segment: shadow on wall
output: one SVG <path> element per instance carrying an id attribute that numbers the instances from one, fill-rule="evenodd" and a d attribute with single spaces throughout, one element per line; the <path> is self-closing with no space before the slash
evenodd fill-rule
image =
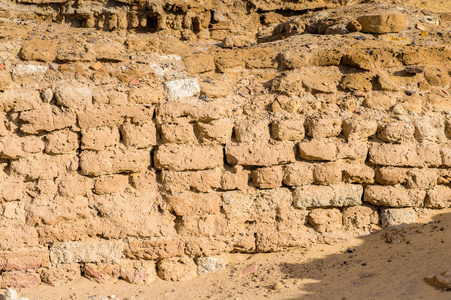
<path id="1" fill-rule="evenodd" d="M 397 230 L 382 231 L 373 235 L 362 238 L 363 244 L 354 248 L 349 248 L 343 253 L 329 256 L 322 259 L 316 259 L 303 264 L 284 264 L 281 268 L 287 275 L 294 279 L 299 278 L 301 282 L 308 282 L 300 289 L 309 294 L 289 299 L 349 299 L 440 299 L 447 300 L 451 299 L 451 291 L 438 290 L 424 282 L 424 277 L 443 272 L 451 268 L 451 209 L 446 209 L 444 213 L 433 217 L 431 222 L 424 224 L 413 224 Z"/>

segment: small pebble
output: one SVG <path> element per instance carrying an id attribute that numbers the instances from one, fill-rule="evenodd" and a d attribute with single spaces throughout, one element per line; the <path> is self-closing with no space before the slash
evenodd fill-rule
<path id="1" fill-rule="evenodd" d="M 283 287 L 282 283 L 278 282 L 277 282 L 272 286 L 272 290 L 276 290 L 275 291 L 279 290 Z"/>

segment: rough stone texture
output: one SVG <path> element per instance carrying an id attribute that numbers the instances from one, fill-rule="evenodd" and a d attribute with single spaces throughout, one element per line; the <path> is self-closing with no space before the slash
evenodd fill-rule
<path id="1" fill-rule="evenodd" d="M 434 275 L 431 275 L 424 278 L 425 282 L 436 288 L 447 290 L 451 290 L 451 269 L 448 270 Z"/>
<path id="2" fill-rule="evenodd" d="M 92 104 L 92 91 L 86 86 L 79 85 L 73 84 L 60 84 L 55 90 L 55 97 L 57 104 L 63 106 L 71 108 L 81 107 L 86 106 Z"/>
<path id="3" fill-rule="evenodd" d="M 359 185 L 354 185 L 339 184 L 335 185 L 324 186 L 310 185 L 296 188 L 293 193 L 293 203 L 296 208 L 315 207 L 322 207 L 335 206 L 339 207 L 344 206 L 352 206 L 361 204 L 361 200 L 363 193 L 363 187 Z"/>
<path id="4" fill-rule="evenodd" d="M 74 262 L 95 263 L 99 263 L 103 262 L 108 263 L 112 263 L 117 262 L 121 259 L 124 247 L 123 243 L 119 241 L 90 241 L 88 242 L 58 242 L 52 245 L 50 252 L 50 259 L 52 263 L 60 263 L 69 264 Z"/>
<path id="5" fill-rule="evenodd" d="M 252 177 L 254 185 L 258 187 L 263 189 L 270 188 L 274 188 L 278 187 L 282 185 L 283 175 L 283 171 L 281 166 L 277 166 L 273 167 L 260 168 L 252 172 Z"/>
<path id="6" fill-rule="evenodd" d="M 4 272 L 2 275 L 1 288 L 5 289 L 8 288 L 33 288 L 39 285 L 41 281 L 39 274 L 33 271 L 28 271 L 24 272 L 20 271 L 12 271 L 8 272 Z"/>
<path id="7" fill-rule="evenodd" d="M 418 207 L 423 206 L 426 194 L 425 190 L 411 189 L 407 189 L 401 186 L 375 186 L 367 186 L 365 189 L 364 201 L 380 206 L 399 207 Z"/>
<path id="8" fill-rule="evenodd" d="M 164 280 L 177 281 L 186 281 L 191 279 L 197 276 L 197 267 L 193 260 L 186 256 L 182 256 L 181 258 L 170 258 L 161 260 L 157 265 L 158 271 L 158 276 Z"/>
<path id="9" fill-rule="evenodd" d="M 238 122 L 235 126 L 235 135 L 238 142 L 247 142 L 262 141 L 266 141 L 270 139 L 269 125 L 267 121 L 250 119 L 248 120 L 243 120 Z"/>
<path id="10" fill-rule="evenodd" d="M 176 100 L 189 97 L 195 96 L 200 93 L 200 88 L 198 84 L 197 78 L 193 78 L 189 79 L 182 79 L 165 82 L 165 87 L 169 98 Z"/>
<path id="11" fill-rule="evenodd" d="M 278 143 L 272 144 L 260 143 L 245 143 L 238 145 L 231 145 L 226 147 L 226 157 L 228 162 L 233 165 L 237 164 L 247 166 L 268 166 L 293 162 L 295 161 L 294 145 L 290 143 Z"/>
<path id="12" fill-rule="evenodd" d="M 426 196 L 425 206 L 431 208 L 444 208 L 451 207 L 451 189 L 447 186 L 436 186 L 436 187 L 427 191 L 427 198 Z"/>
<path id="13" fill-rule="evenodd" d="M 290 186 L 296 186 L 307 185 L 313 183 L 314 179 L 313 178 L 313 173 L 314 165 L 306 163 L 298 162 L 284 166 L 284 172 L 283 183 Z"/>
<path id="14" fill-rule="evenodd" d="M 372 224 L 377 225 L 379 222 L 379 216 L 376 208 L 368 206 L 354 206 L 350 207 L 344 208 L 343 213 L 343 225 L 347 228 L 352 228 L 365 229 L 369 228 Z"/>
<path id="15" fill-rule="evenodd" d="M 70 264 L 60 264 L 56 267 L 52 267 L 48 269 L 44 269 L 41 274 L 41 278 L 42 282 L 55 287 L 58 286 L 65 285 L 78 280 L 81 278 L 81 274 L 80 267 L 78 263 L 72 263 Z"/>
<path id="16" fill-rule="evenodd" d="M 407 15 L 398 13 L 382 13 L 380 14 L 368 15 L 357 18 L 357 21 L 361 24 L 362 28 L 362 32 L 375 33 L 381 33 L 398 32 L 407 29 Z"/>
<path id="17" fill-rule="evenodd" d="M 159 169 L 167 169 L 176 171 L 193 170 L 199 170 L 213 168 L 223 165 L 223 149 L 219 146 L 205 146 L 189 145 L 185 146 L 175 145 L 160 145 L 155 153 L 155 166 Z"/>
<path id="18" fill-rule="evenodd" d="M 197 270 L 198 274 L 202 275 L 203 274 L 214 273 L 221 270 L 226 267 L 227 263 L 225 257 L 202 257 L 198 258 L 197 263 L 198 268 Z"/>
<path id="19" fill-rule="evenodd" d="M 139 261 L 131 260 L 122 260 L 120 264 L 120 278 L 130 283 L 135 284 L 141 284 L 139 283 L 149 284 L 153 282 L 157 279 L 156 264 L 152 261 L 147 261 L 137 260 Z"/>
<path id="20" fill-rule="evenodd" d="M 419 144 L 421 145 L 409 144 L 394 145 L 392 144 L 371 144 L 369 151 L 369 161 L 373 164 L 387 166 L 423 167 L 430 166 L 437 166 L 441 165 L 441 162 L 439 150 L 437 146 L 433 144 Z"/>
<path id="21" fill-rule="evenodd" d="M 414 209 L 410 208 L 383 208 L 381 211 L 381 221 L 384 228 L 392 227 L 401 225 L 415 223 L 416 219 L 416 215 Z"/>
<path id="22" fill-rule="evenodd" d="M 104 264 L 99 264 L 87 263 L 84 265 L 83 272 L 84 276 L 98 283 L 103 284 L 112 284 L 116 282 L 119 278 L 120 274 L 120 265 Z"/>
<path id="23" fill-rule="evenodd" d="M 323 209 L 315 209 L 310 212 L 309 217 L 309 223 L 314 227 L 316 231 L 321 232 L 327 232 L 334 231 L 338 230 L 342 228 L 342 216 L 341 212 L 337 209 Z"/>
<path id="24" fill-rule="evenodd" d="M 272 123 L 272 133 L 274 138 L 278 140 L 285 141 L 301 141 L 304 137 L 305 133 L 304 122 L 303 120 L 299 120 L 293 119 L 295 120 L 283 120 Z"/>

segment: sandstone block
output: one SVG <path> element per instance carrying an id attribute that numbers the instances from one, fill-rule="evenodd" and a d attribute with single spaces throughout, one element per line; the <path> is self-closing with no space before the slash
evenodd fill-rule
<path id="1" fill-rule="evenodd" d="M 352 73 L 343 76 L 340 82 L 340 87 L 344 90 L 350 92 L 367 92 L 372 90 L 372 85 L 371 81 L 372 77 L 370 74 L 362 73 Z"/>
<path id="2" fill-rule="evenodd" d="M 214 168 L 223 165 L 223 148 L 220 146 L 206 146 L 188 145 L 184 146 L 180 145 L 160 145 L 155 153 L 155 166 L 159 169 L 167 169 L 176 171 L 193 170 L 198 170 Z"/>
<path id="3" fill-rule="evenodd" d="M 380 93 L 373 91 L 365 100 L 362 105 L 369 108 L 372 108 L 382 110 L 387 110 L 395 105 L 397 101 L 396 97 L 390 96 L 392 95 L 387 95 L 381 92 Z M 368 83 L 369 82 L 363 82 L 366 84 L 364 88 L 361 89 L 369 89 L 370 87 Z"/>
<path id="4" fill-rule="evenodd" d="M 158 270 L 158 275 L 161 279 L 171 281 L 186 281 L 191 279 L 197 276 L 197 267 L 193 260 L 185 255 L 179 258 L 172 258 L 164 259 L 158 262 L 157 266 Z"/>
<path id="5" fill-rule="evenodd" d="M 298 143 L 299 151 L 300 151 L 300 155 L 303 159 L 310 160 L 316 160 L 333 161 L 337 159 L 337 146 L 334 141 L 326 140 L 314 140 L 307 142 L 302 142 Z"/>
<path id="6" fill-rule="evenodd" d="M 149 121 L 141 125 L 138 125 L 127 123 L 120 126 L 120 130 L 124 141 L 124 144 L 128 147 L 144 148 L 148 148 L 157 144 L 157 131 L 155 126 L 153 122 Z"/>
<path id="7" fill-rule="evenodd" d="M 316 119 L 311 119 L 307 121 L 307 135 L 315 139 L 318 139 L 338 136 L 341 132 L 342 120 L 339 118 L 322 118 L 324 119 L 314 118 Z"/>
<path id="8" fill-rule="evenodd" d="M 139 86 L 141 87 L 131 89 L 129 93 L 128 100 L 129 103 L 144 104 L 157 104 L 161 102 L 163 98 L 163 87 L 159 84 L 154 84 L 151 86 Z"/>
<path id="9" fill-rule="evenodd" d="M 272 133 L 274 138 L 278 140 L 285 141 L 301 141 L 304 137 L 305 133 L 304 124 L 304 120 L 283 120 L 279 121 L 272 122 Z"/>
<path id="10" fill-rule="evenodd" d="M 349 143 L 338 143 L 337 146 L 337 159 L 344 159 L 354 161 L 360 161 L 361 163 L 365 162 L 367 157 L 368 151 L 368 147 L 367 143 L 363 142 L 353 142 Z"/>
<path id="11" fill-rule="evenodd" d="M 176 143 L 180 144 L 185 143 L 191 143 L 197 140 L 194 131 L 194 126 L 191 124 L 162 124 L 161 129 L 162 139 L 163 143 Z"/>
<path id="12" fill-rule="evenodd" d="M 376 182 L 383 185 L 390 185 L 403 184 L 407 182 L 408 177 L 407 173 L 408 169 L 396 167 L 385 167 L 377 169 L 376 178 Z"/>
<path id="13" fill-rule="evenodd" d="M 73 198 L 80 196 L 85 196 L 89 194 L 93 187 L 93 183 L 91 178 L 89 178 L 82 176 L 77 173 L 71 173 L 64 175 L 57 178 L 56 182 L 58 185 L 58 192 L 62 197 Z"/>
<path id="14" fill-rule="evenodd" d="M 223 144 L 228 143 L 231 141 L 232 134 L 234 126 L 234 123 L 227 119 L 222 119 L 218 120 L 214 120 L 208 123 L 197 123 L 197 129 L 199 134 L 199 138 L 201 142 L 216 141 Z"/>
<path id="15" fill-rule="evenodd" d="M 296 50 L 298 51 L 289 51 L 279 54 L 278 59 L 280 63 L 280 67 L 284 68 L 285 69 L 298 69 L 306 66 L 310 64 L 310 60 L 312 55 L 310 52 L 306 51 L 302 51 Z"/>
<path id="16" fill-rule="evenodd" d="M 42 270 L 41 277 L 42 282 L 46 283 L 54 287 L 65 285 L 79 280 L 81 277 L 80 265 L 77 263 L 73 263 L 69 264 L 60 264 L 54 267 Z"/>
<path id="17" fill-rule="evenodd" d="M 124 119 L 128 119 L 135 124 L 142 124 L 152 119 L 154 111 L 154 107 L 132 104 L 134 105 L 117 105 L 113 106 L 109 105 L 105 105 L 98 107 L 88 107 L 80 109 L 77 114 L 78 124 L 81 129 L 109 126 L 116 126 L 123 123 Z"/>
<path id="18" fill-rule="evenodd" d="M 426 207 L 431 208 L 438 209 L 451 207 L 451 189 L 447 186 L 440 186 L 442 185 L 434 187 L 434 188 L 427 191 L 427 195 L 426 199 L 425 204 Z"/>
<path id="19" fill-rule="evenodd" d="M 440 150 L 441 157 L 442 163 L 442 165 L 446 167 L 450 167 L 451 165 L 451 147 L 447 145 L 444 145 Z"/>
<path id="20" fill-rule="evenodd" d="M 12 83 L 13 82 L 9 71 L 5 69 L 1 70 L 0 71 L 0 91 L 4 92 Z"/>
<path id="21" fill-rule="evenodd" d="M 395 143 L 414 141 L 415 139 L 415 129 L 414 125 L 409 123 L 399 121 L 395 121 L 387 124 L 383 127 L 381 131 L 377 135 L 379 139 L 389 142 L 397 142 Z"/>
<path id="22" fill-rule="evenodd" d="M 45 66 L 36 64 L 16 64 L 12 71 L 12 79 L 17 82 L 23 83 L 34 82 L 38 82 L 42 81 L 49 67 Z"/>
<path id="23" fill-rule="evenodd" d="M 111 240 L 111 241 L 63 242 L 57 242 L 52 245 L 50 249 L 50 261 L 54 264 L 69 264 L 74 262 L 93 263 L 115 263 L 119 262 L 122 256 L 124 248 L 123 242 Z"/>
<path id="24" fill-rule="evenodd" d="M 381 211 L 381 219 L 382 227 L 386 228 L 391 227 L 398 226 L 398 225 L 415 223 L 416 219 L 416 215 L 414 209 L 410 208 L 383 208 Z"/>
<path id="25" fill-rule="evenodd" d="M 28 134 L 36 134 L 40 132 L 47 131 L 51 131 L 71 127 L 76 125 L 77 119 L 75 113 L 58 109 L 53 108 L 52 109 L 50 105 L 41 109 L 26 111 L 21 112 L 19 118 L 23 123 L 20 127 L 21 131 Z"/>
<path id="26" fill-rule="evenodd" d="M 41 138 L 32 136 L 21 137 L 12 135 L 11 135 L 0 138 L 0 158 L 15 159 L 21 157 L 29 156 L 29 154 L 42 152 L 44 149 L 44 143 Z"/>
<path id="27" fill-rule="evenodd" d="M 119 265 L 107 264 L 101 264 L 85 263 L 83 270 L 83 275 L 87 278 L 101 284 L 112 284 L 116 282 L 119 278 L 120 274 L 120 269 Z"/>
<path id="28" fill-rule="evenodd" d="M 119 143 L 120 135 L 118 129 L 115 127 L 100 127 L 98 128 L 91 128 L 85 129 L 81 131 L 81 149 L 86 150 L 95 150 L 100 151 L 115 146 Z"/>
<path id="29" fill-rule="evenodd" d="M 431 118 L 423 118 L 415 120 L 415 136 L 419 143 L 428 142 L 441 143 L 446 141 L 445 130 L 445 123 L 441 120 L 434 120 Z"/>
<path id="30" fill-rule="evenodd" d="M 284 166 L 284 172 L 283 183 L 290 186 L 298 186 L 311 184 L 314 180 L 313 175 L 314 164 L 311 164 L 299 162 L 298 162 Z"/>
<path id="31" fill-rule="evenodd" d="M 309 217 L 309 223 L 314 227 L 316 231 L 321 232 L 329 232 L 338 230 L 342 228 L 342 216 L 341 212 L 337 209 L 333 208 L 334 209 L 315 209 L 310 212 Z"/>
<path id="32" fill-rule="evenodd" d="M 18 200 L 18 201 L 22 200 L 23 196 L 24 188 L 24 184 L 20 182 L 0 182 L 0 200 L 5 201 L 5 202 Z"/>
<path id="33" fill-rule="evenodd" d="M 369 137 L 375 134 L 377 129 L 377 121 L 373 120 L 356 119 L 344 120 L 342 127 L 343 127 L 343 134 L 347 137 L 348 141 L 365 140 Z"/>
<path id="34" fill-rule="evenodd" d="M 330 162 L 332 163 L 316 164 L 314 167 L 313 174 L 314 182 L 318 184 L 330 184 L 337 183 L 341 182 L 342 178 L 342 168 L 340 163 Z"/>
<path id="35" fill-rule="evenodd" d="M 37 247 L 39 243 L 38 234 L 35 228 L 30 227 L 25 225 L 20 225 L 16 224 L 8 226 L 3 226 L 8 224 L 2 224 L 2 229 L 0 232 L 0 239 L 2 242 L 0 245 L 0 250 L 15 250 L 19 252 L 17 249 L 25 247 Z M 6 211 L 9 209 L 3 205 L 2 209 Z M 2 216 L 5 220 L 8 214 L 4 214 Z M 18 220 L 15 218 L 13 218 L 15 224 Z"/>
<path id="36" fill-rule="evenodd" d="M 94 186 L 94 192 L 98 194 L 103 194 L 118 193 L 123 192 L 126 187 L 128 186 L 129 178 L 128 176 L 121 175 L 115 174 L 117 175 L 112 175 L 102 176 L 96 179 Z"/>
<path id="37" fill-rule="evenodd" d="M 368 15 L 362 16 L 357 18 L 357 20 L 362 26 L 362 32 L 375 33 L 379 34 L 384 33 L 399 32 L 407 29 L 407 25 L 408 19 L 406 14 L 394 13 L 382 13 L 378 14 Z"/>
<path id="38" fill-rule="evenodd" d="M 197 74 L 212 71 L 216 70 L 215 69 L 214 59 L 212 55 L 204 53 L 200 53 L 198 54 L 193 54 L 186 57 L 183 60 L 187 72 L 193 74 Z"/>
<path id="39" fill-rule="evenodd" d="M 148 168 L 151 163 L 150 153 L 145 150 L 128 150 L 121 148 L 114 148 L 116 149 L 96 152 L 94 151 L 83 151 L 80 156 L 80 166 L 82 175 L 95 176 L 119 173 L 130 173 L 142 171 Z"/>
<path id="40" fill-rule="evenodd" d="M 41 107 L 42 101 L 40 98 L 39 92 L 35 90 L 24 88 L 19 89 L 7 90 L 0 94 L 0 111 L 10 112 L 15 111 L 19 112 L 24 111 L 39 109 Z"/>
<path id="41" fill-rule="evenodd" d="M 0 269 L 3 271 L 24 271 L 33 269 L 37 269 L 43 267 L 48 267 L 50 263 L 49 258 L 49 253 L 48 249 L 40 248 L 23 248 L 19 249 L 15 249 L 12 251 L 0 251 Z"/>
<path id="42" fill-rule="evenodd" d="M 46 155 L 33 157 L 21 158 L 17 160 L 11 162 L 11 167 L 12 171 L 19 175 L 25 176 L 31 179 L 50 179 L 55 178 L 61 176 L 70 171 L 74 171 L 78 169 L 78 158 L 76 155 L 68 154 L 62 154 L 64 155 L 52 156 L 48 156 Z"/>
<path id="43" fill-rule="evenodd" d="M 183 255 L 185 248 L 185 243 L 178 239 L 169 239 L 156 238 L 148 240 L 136 240 L 129 242 L 125 249 L 125 253 L 128 258 L 132 259 L 157 260 L 169 258 Z"/>
<path id="44" fill-rule="evenodd" d="M 152 192 L 157 190 L 158 186 L 156 178 L 156 173 L 153 171 L 141 171 L 143 172 L 134 173 L 130 175 L 130 181 L 133 188 L 139 191 L 146 192 Z"/>
<path id="45" fill-rule="evenodd" d="M 241 120 L 236 123 L 235 128 L 235 132 L 236 138 L 238 142 L 246 142 L 263 141 L 267 141 L 270 139 L 269 124 L 267 121 L 264 120 L 248 119 L 246 120 Z"/>
<path id="46" fill-rule="evenodd" d="M 365 188 L 364 201 L 378 206 L 401 207 L 419 207 L 423 206 L 426 193 L 425 191 L 416 189 L 407 189 L 401 186 L 380 186 L 375 185 L 371 186 L 368 186 Z"/>
<path id="47" fill-rule="evenodd" d="M 252 171 L 252 177 L 254 185 L 259 188 L 265 189 L 278 187 L 282 185 L 283 175 L 283 171 L 282 166 L 274 166 L 272 167 L 260 168 L 256 170 Z"/>
<path id="48" fill-rule="evenodd" d="M 130 283 L 134 284 L 138 284 L 142 283 L 149 284 L 153 282 L 157 279 L 156 265 L 154 261 L 142 261 L 126 260 L 122 260 L 120 264 L 120 278 Z"/>
<path id="49" fill-rule="evenodd" d="M 225 268 L 227 264 L 225 257 L 199 257 L 197 261 L 197 271 L 199 275 L 205 274 L 214 273 L 221 270 Z"/>
<path id="50" fill-rule="evenodd" d="M 58 85 L 56 89 L 54 94 L 58 105 L 59 105 L 71 108 L 77 108 L 87 106 L 92 104 L 92 91 L 86 86 L 74 83 L 64 83 Z"/>
<path id="51" fill-rule="evenodd" d="M 46 140 L 45 151 L 50 154 L 60 154 L 74 152 L 78 149 L 79 145 L 78 134 L 74 132 L 66 130 L 56 131 L 51 133 L 46 136 Z"/>
<path id="52" fill-rule="evenodd" d="M 19 271 L 12 271 L 8 272 L 4 272 L 2 275 L 1 288 L 5 289 L 8 288 L 33 288 L 39 285 L 41 281 L 39 274 L 33 271 L 25 271 L 27 272 Z"/>
<path id="53" fill-rule="evenodd" d="M 232 190 L 236 189 L 243 190 L 247 188 L 249 179 L 250 171 L 246 170 L 244 170 L 239 166 L 235 166 L 233 171 L 225 171 L 222 176 L 221 179 L 220 186 L 222 190 Z"/>
<path id="54" fill-rule="evenodd" d="M 436 288 L 442 289 L 446 291 L 447 290 L 451 290 L 451 269 L 448 270 L 434 275 L 431 275 L 424 278 L 424 281 L 430 285 Z"/>
<path id="55" fill-rule="evenodd" d="M 432 188 L 437 184 L 438 176 L 438 170 L 436 169 L 410 169 L 407 173 L 408 178 L 407 181 L 407 187 L 415 189 L 416 188 L 423 189 L 427 189 Z"/>
<path id="56" fill-rule="evenodd" d="M 124 92 L 115 90 L 110 88 L 111 89 L 97 89 L 92 92 L 92 97 L 93 103 L 98 104 L 120 105 L 124 105 L 127 104 L 128 100 L 128 95 Z"/>
<path id="57" fill-rule="evenodd" d="M 296 188 L 293 193 L 293 205 L 297 208 L 332 206 L 338 207 L 360 205 L 363 193 L 363 187 L 359 185 L 341 184 L 336 184 L 332 185 L 326 186 L 309 185 Z"/>
<path id="58" fill-rule="evenodd" d="M 248 143 L 237 145 L 228 145 L 225 150 L 227 161 L 231 164 L 235 165 L 256 166 L 268 166 L 289 163 L 295 161 L 295 156 L 294 145 L 289 142 L 283 142 L 271 144 L 255 142 L 256 143 Z"/>
<path id="59" fill-rule="evenodd" d="M 190 172 L 190 187 L 196 191 L 205 193 L 220 188 L 222 173 L 221 169 L 215 168 L 216 169 L 198 171 L 194 172 Z"/>
<path id="60" fill-rule="evenodd" d="M 233 87 L 232 83 L 225 81 L 222 78 L 217 81 L 220 81 L 220 85 L 216 80 L 216 82 L 214 82 L 210 80 L 205 80 L 199 83 L 201 92 L 201 94 L 206 96 L 209 99 L 215 99 L 226 98 L 233 93 Z"/>
<path id="61" fill-rule="evenodd" d="M 426 167 L 439 166 L 441 163 L 439 150 L 437 145 L 426 143 L 418 145 L 412 144 L 403 144 L 399 145 L 389 144 L 383 144 L 371 143 L 369 151 L 369 162 L 376 165 L 391 166 L 422 167 Z"/>
<path id="62" fill-rule="evenodd" d="M 234 35 L 230 36 L 226 36 L 223 40 L 221 44 L 221 47 L 225 48 L 242 47 L 250 46 L 251 44 L 256 43 L 255 39 L 245 35 Z"/>
<path id="63" fill-rule="evenodd" d="M 103 60 L 115 62 L 123 61 L 124 60 L 125 52 L 125 47 L 122 43 L 114 41 L 98 40 L 94 43 L 94 50 L 96 54 L 96 59 L 99 60 Z"/>
<path id="64" fill-rule="evenodd" d="M 343 172 L 343 178 L 344 182 L 349 183 L 366 183 L 366 184 L 375 182 L 374 181 L 375 174 L 374 169 L 370 167 L 365 165 L 359 164 L 347 164 L 342 166 Z"/>
<path id="65" fill-rule="evenodd" d="M 344 208 L 343 213 L 343 225 L 349 229 L 353 228 L 364 229 L 370 228 L 370 226 L 374 224 L 377 225 L 379 222 L 379 215 L 377 210 L 375 207 L 365 206 L 356 206 Z"/>
<path id="66" fill-rule="evenodd" d="M 186 192 L 175 196 L 166 196 L 167 201 L 170 205 L 175 214 L 179 216 L 188 216 L 201 215 L 214 214 L 220 212 L 220 206 L 221 198 L 218 193 L 201 193 Z"/>
<path id="67" fill-rule="evenodd" d="M 170 81 L 165 82 L 165 87 L 167 94 L 168 98 L 175 100 L 191 97 L 199 95 L 200 91 L 200 88 L 198 83 L 197 78 L 191 78 L 187 79 L 181 79 Z"/>

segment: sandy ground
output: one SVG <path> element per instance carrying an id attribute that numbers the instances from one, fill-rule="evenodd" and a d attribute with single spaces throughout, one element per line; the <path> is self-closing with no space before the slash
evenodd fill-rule
<path id="1" fill-rule="evenodd" d="M 451 291 L 440 291 L 426 284 L 423 280 L 425 276 L 451 269 L 451 209 L 445 209 L 423 218 L 419 222 L 395 231 L 384 231 L 343 244 L 325 245 L 317 245 L 308 250 L 302 249 L 288 252 L 265 254 L 231 254 L 227 256 L 228 267 L 214 274 L 200 276 L 187 282 L 167 282 L 158 280 L 150 285 L 131 285 L 122 280 L 113 285 L 102 285 L 83 279 L 70 285 L 54 288 L 43 284 L 32 290 L 21 289 L 20 294 L 31 299 L 103 299 L 112 295 L 120 299 L 302 299 L 429 299 L 446 300 L 451 299 Z M 242 276 L 241 271 L 251 264 L 256 264 L 256 272 Z M 277 283 L 280 288 L 274 291 L 273 286 Z"/>

